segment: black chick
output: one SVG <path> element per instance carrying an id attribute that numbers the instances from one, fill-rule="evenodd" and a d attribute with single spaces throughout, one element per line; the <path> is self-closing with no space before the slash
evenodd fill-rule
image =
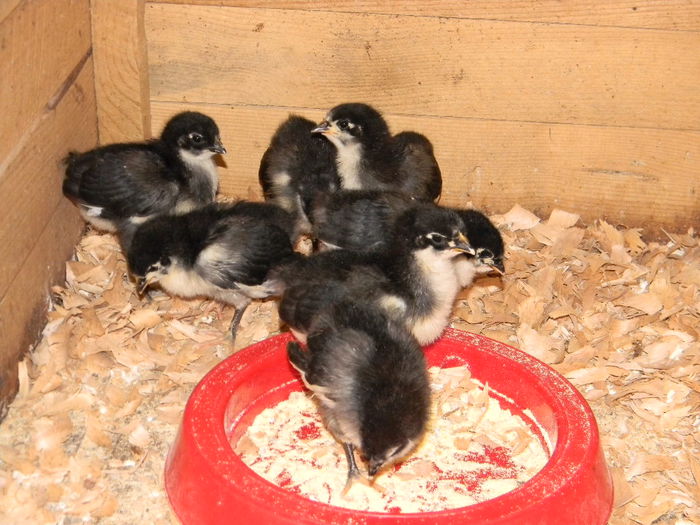
<path id="1" fill-rule="evenodd" d="M 442 187 L 441 173 L 433 152 L 432 143 L 424 136 L 414 132 L 403 132 L 392 137 L 385 121 L 377 110 L 368 105 L 359 103 L 347 103 L 334 107 L 327 115 L 325 120 L 312 131 L 325 135 L 336 147 L 336 162 L 343 189 L 372 189 L 400 191 L 417 200 L 432 201 L 439 197 Z"/>
<path id="2" fill-rule="evenodd" d="M 327 251 L 296 262 L 280 271 L 280 279 L 285 282 L 280 307 L 280 316 L 299 340 L 304 341 L 314 319 L 317 315 L 336 301 L 347 298 L 360 304 L 373 304 L 385 311 L 393 318 L 403 323 L 422 345 L 428 344 L 438 338 L 447 324 L 454 300 L 460 289 L 453 261 L 458 254 L 473 251 L 463 233 L 464 225 L 458 215 L 452 211 L 432 204 L 416 204 L 399 216 L 393 227 L 389 249 L 385 252 L 364 253 L 341 250 Z"/>
<path id="3" fill-rule="evenodd" d="M 317 199 L 314 206 L 314 234 L 322 247 L 337 248 L 360 252 L 382 252 L 388 249 L 391 239 L 390 232 L 397 218 L 415 203 L 405 195 L 395 192 L 364 190 L 343 190 Z M 465 226 L 465 234 L 475 253 L 466 253 L 456 260 L 458 276 L 462 287 L 469 286 L 476 275 L 487 273 L 494 270 L 501 274 L 505 271 L 503 259 L 504 255 L 504 246 L 500 232 L 486 216 L 478 210 L 470 209 L 450 208 L 460 216 Z"/>
<path id="4" fill-rule="evenodd" d="M 337 192 L 321 196 L 314 201 L 313 212 L 313 234 L 320 248 L 345 249 L 360 252 L 370 252 L 385 251 L 390 241 L 391 228 L 400 215 L 416 203 L 406 195 L 398 192 L 375 190 L 342 190 Z"/>
<path id="5" fill-rule="evenodd" d="M 289 361 L 299 371 L 306 386 L 316 395 L 322 417 L 328 429 L 343 446 L 348 464 L 348 476 L 344 491 L 348 491 L 354 480 L 361 476 L 355 460 L 354 449 L 361 451 L 367 462 L 369 478 L 374 478 L 379 471 L 402 459 L 414 449 L 424 433 L 429 414 L 430 390 L 424 357 L 418 342 L 406 331 L 405 327 L 391 319 L 378 308 L 341 300 L 315 319 L 308 337 L 308 352 L 297 342 L 288 343 L 287 349 Z"/>
<path id="6" fill-rule="evenodd" d="M 500 232 L 487 216 L 477 210 L 471 209 L 462 209 L 454 208 L 465 224 L 467 235 L 474 250 L 474 254 L 465 254 L 455 259 L 457 275 L 461 286 L 465 287 L 470 286 L 476 276 L 488 273 L 494 270 L 500 274 L 505 274 L 504 255 L 504 245 Z"/>
<path id="7" fill-rule="evenodd" d="M 331 143 L 322 136 L 310 132 L 317 126 L 314 122 L 299 116 L 291 115 L 278 128 L 272 138 L 269 146 L 261 160 L 259 171 L 259 181 L 262 187 L 266 201 L 276 204 L 294 215 L 296 219 L 296 234 L 307 234 L 311 232 L 310 217 L 311 204 L 317 195 L 336 191 L 340 186 L 335 163 L 335 149 Z"/>
<path id="8" fill-rule="evenodd" d="M 218 127 L 210 117 L 196 112 L 184 112 L 174 116 L 166 125 L 159 139 L 138 143 L 124 143 L 107 145 L 84 153 L 70 153 L 67 158 L 66 178 L 63 183 L 63 193 L 76 204 L 85 219 L 100 229 L 114 231 L 127 220 L 139 222 L 155 214 L 186 211 L 213 201 L 218 187 L 218 172 L 212 156 L 226 152 L 220 140 Z"/>
<path id="9" fill-rule="evenodd" d="M 162 215 L 150 219 L 138 227 L 130 238 L 123 242 L 130 271 L 137 282 L 139 293 L 143 293 L 150 284 L 157 283 L 168 293 L 184 297 L 208 297 L 233 305 L 236 309 L 231 325 L 231 333 L 234 340 L 237 328 L 246 308 L 252 300 L 266 298 L 280 293 L 280 283 L 270 275 L 271 269 L 295 257 L 290 240 L 292 220 L 288 213 L 274 205 L 241 201 L 233 204 L 211 204 L 180 215 Z"/>

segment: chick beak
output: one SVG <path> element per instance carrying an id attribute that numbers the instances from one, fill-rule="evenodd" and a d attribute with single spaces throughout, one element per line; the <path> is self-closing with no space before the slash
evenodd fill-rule
<path id="1" fill-rule="evenodd" d="M 333 125 L 325 120 L 320 123 L 317 127 L 311 130 L 311 133 L 318 133 L 326 135 L 329 134 L 335 134 L 335 130 Z"/>
<path id="2" fill-rule="evenodd" d="M 464 234 L 460 232 L 457 237 L 457 240 L 450 241 L 449 245 L 452 250 L 459 252 L 467 253 L 473 255 L 476 253 L 473 247 L 469 243 L 468 239 Z"/>
<path id="3" fill-rule="evenodd" d="M 137 295 L 141 300 L 144 296 L 153 279 L 152 277 L 145 276 L 137 278 Z"/>
<path id="4" fill-rule="evenodd" d="M 226 148 L 223 145 L 220 139 L 220 138 L 217 137 L 214 145 L 209 150 L 215 153 L 222 154 L 226 154 L 227 152 Z"/>
<path id="5" fill-rule="evenodd" d="M 500 275 L 504 275 L 505 273 L 505 269 L 504 264 L 502 260 L 498 259 L 489 264 L 490 267 Z"/>
<path id="6" fill-rule="evenodd" d="M 375 477 L 383 465 L 383 463 L 372 461 L 370 460 L 369 464 L 368 465 L 368 473 L 369 477 L 371 480 L 371 482 L 373 482 Z"/>

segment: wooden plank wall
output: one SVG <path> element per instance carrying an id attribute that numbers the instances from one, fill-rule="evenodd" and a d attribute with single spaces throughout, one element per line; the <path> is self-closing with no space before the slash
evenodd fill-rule
<path id="1" fill-rule="evenodd" d="M 463 205 L 469 202 L 490 212 L 504 212 L 517 202 L 544 215 L 555 206 L 580 213 L 586 221 L 601 218 L 659 234 L 661 228 L 679 230 L 700 223 L 700 88 L 700 2 L 683 0 L 562 2 L 558 0 L 470 1 L 419 0 L 400 2 L 385 0 L 173 0 L 146 2 L 145 29 L 148 51 L 152 129 L 156 135 L 171 114 L 194 107 L 216 118 L 229 153 L 221 170 L 224 194 L 260 198 L 257 177 L 258 162 L 277 124 L 291 111 L 319 121 L 329 107 L 344 101 L 366 101 L 383 111 L 393 130 L 415 129 L 432 139 L 445 178 L 443 203 Z"/>
<path id="2" fill-rule="evenodd" d="M 150 137 L 150 109 L 148 73 L 144 25 L 144 0 L 91 0 L 93 47 L 95 66 L 95 86 L 97 101 L 99 138 L 102 144 L 117 142 L 139 141 Z"/>
<path id="3" fill-rule="evenodd" d="M 70 149 L 89 149 L 97 143 L 96 113 L 91 45 L 89 0 L 23 0 L 4 3 L 0 16 L 0 79 L 0 158 L 0 246 L 4 247 L 0 261 L 0 416 L 17 386 L 17 362 L 35 341 L 44 325 L 50 286 L 64 279 L 65 262 L 70 256 L 82 229 L 82 222 L 74 207 L 62 197 L 61 188 L 63 174 L 62 159 Z"/>

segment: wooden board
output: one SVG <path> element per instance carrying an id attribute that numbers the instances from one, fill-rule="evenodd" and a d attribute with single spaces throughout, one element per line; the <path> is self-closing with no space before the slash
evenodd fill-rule
<path id="1" fill-rule="evenodd" d="M 645 225 L 649 234 L 659 234 L 661 226 L 678 232 L 700 222 L 700 180 L 696 175 L 700 169 L 700 134 L 693 132 L 589 126 L 417 117 L 386 114 L 387 119 L 394 132 L 412 129 L 426 134 L 432 141 L 443 173 L 444 185 L 442 204 L 464 205 L 469 202 L 492 213 L 505 212 L 517 202 L 546 216 L 552 208 L 563 208 L 579 214 L 588 221 L 604 217 L 614 223 L 632 226 Z M 262 198 L 257 178 L 259 161 L 276 127 L 289 113 L 288 109 L 275 108 L 203 105 L 153 102 L 153 130 L 159 132 L 170 115 L 188 108 L 201 111 L 214 117 L 221 130 L 222 139 L 229 152 L 224 158 L 227 166 L 220 168 L 222 194 L 257 199 Z M 324 111 L 300 109 L 296 112 L 318 122 L 322 119 Z"/>
<path id="2" fill-rule="evenodd" d="M 49 100 L 58 90 L 78 62 L 90 50 L 89 0 L 37 0 L 23 2 L 15 7 L 0 24 L 0 41 L 2 45 L 2 58 L 0 64 L 0 105 L 2 116 L 0 120 L 0 179 L 9 161 L 23 145 L 23 134 L 42 113 Z"/>
<path id="3" fill-rule="evenodd" d="M 700 32 L 691 32 L 601 27 L 579 25 L 508 22 L 415 16 L 159 4 L 146 4 L 146 22 L 152 101 L 292 107 L 326 108 L 347 100 L 370 101 L 389 113 L 517 121 L 700 130 L 699 60 Z"/>
<path id="4" fill-rule="evenodd" d="M 148 71 L 143 18 L 144 0 L 91 0 L 93 39 L 93 45 L 95 60 L 95 86 L 98 104 L 98 115 L 100 142 L 105 143 L 135 141 L 150 137 L 150 125 Z"/>
<path id="5" fill-rule="evenodd" d="M 92 61 L 88 60 L 77 77 L 53 111 L 47 111 L 36 123 L 25 144 L 0 178 L 0 192 L 3 204 L 0 209 L 0 246 L 12 246 L 11 252 L 0 258 L 0 298 L 17 279 L 18 272 L 35 246 L 40 235 L 54 213 L 59 203 L 65 200 L 61 190 L 64 171 L 62 160 L 70 150 L 85 150 L 94 147 L 97 142 L 95 112 L 94 79 Z M 55 257 L 51 251 L 46 251 L 44 256 L 48 259 Z M 25 298 L 31 302 L 31 295 Z"/>
<path id="6" fill-rule="evenodd" d="M 70 202 L 63 200 L 49 217 L 45 228 L 35 240 L 34 247 L 29 255 L 18 269 L 18 273 L 10 288 L 0 300 L 0 367 L 0 420 L 4 414 L 5 403 L 17 391 L 17 363 L 19 359 L 39 337 L 46 320 L 50 285 L 59 281 L 65 275 L 65 262 L 70 256 L 79 237 L 83 222 Z"/>
<path id="7" fill-rule="evenodd" d="M 63 172 L 62 160 L 69 149 L 88 149 L 97 144 L 97 133 L 93 70 L 91 62 L 89 0 L 36 0 L 17 3 L 13 9 L 2 13 L 5 17 L 0 24 L 3 59 L 0 63 L 0 108 L 3 118 L 0 123 L 0 245 L 7 247 L 0 260 L 0 414 L 17 388 L 17 362 L 36 340 L 45 321 L 49 288 L 64 273 L 64 266 L 82 229 L 82 221 L 73 205 L 63 198 L 61 191 Z"/>
<path id="8" fill-rule="evenodd" d="M 23 1 L 21 0 L 5 0 L 2 2 L 0 2 L 0 22 L 10 15 L 13 10 Z"/>
<path id="9" fill-rule="evenodd" d="M 700 31 L 700 3 L 694 0 L 595 0 L 562 2 L 558 0 L 471 0 L 467 3 L 462 0 L 405 0 L 399 3 L 394 0 L 149 0 L 156 2 L 198 5 L 252 7 L 316 10 L 346 12 L 387 13 L 483 19 L 613 26 L 685 30 Z"/>

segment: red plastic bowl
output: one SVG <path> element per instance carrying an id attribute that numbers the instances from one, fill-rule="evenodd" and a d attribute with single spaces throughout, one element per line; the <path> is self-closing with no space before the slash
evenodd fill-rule
<path id="1" fill-rule="evenodd" d="M 246 466 L 230 446 L 231 439 L 237 440 L 260 411 L 286 398 L 290 391 L 303 389 L 297 374 L 286 361 L 286 343 L 292 338 L 287 334 L 279 335 L 249 347 L 228 358 L 207 374 L 194 390 L 186 406 L 181 427 L 166 463 L 165 484 L 172 507 L 184 524 L 326 525 L 345 524 L 518 525 L 539 524 L 600 525 L 606 523 L 611 511 L 613 498 L 612 483 L 601 448 L 596 422 L 587 403 L 570 383 L 547 365 L 516 349 L 485 337 L 448 329 L 441 340 L 424 349 L 429 365 L 446 367 L 467 364 L 473 376 L 510 398 L 522 410 L 529 409 L 554 446 L 553 454 L 543 469 L 519 488 L 496 498 L 469 506 L 437 512 L 406 514 L 392 514 L 356 511 L 315 502 L 278 487 L 259 476 Z"/>

